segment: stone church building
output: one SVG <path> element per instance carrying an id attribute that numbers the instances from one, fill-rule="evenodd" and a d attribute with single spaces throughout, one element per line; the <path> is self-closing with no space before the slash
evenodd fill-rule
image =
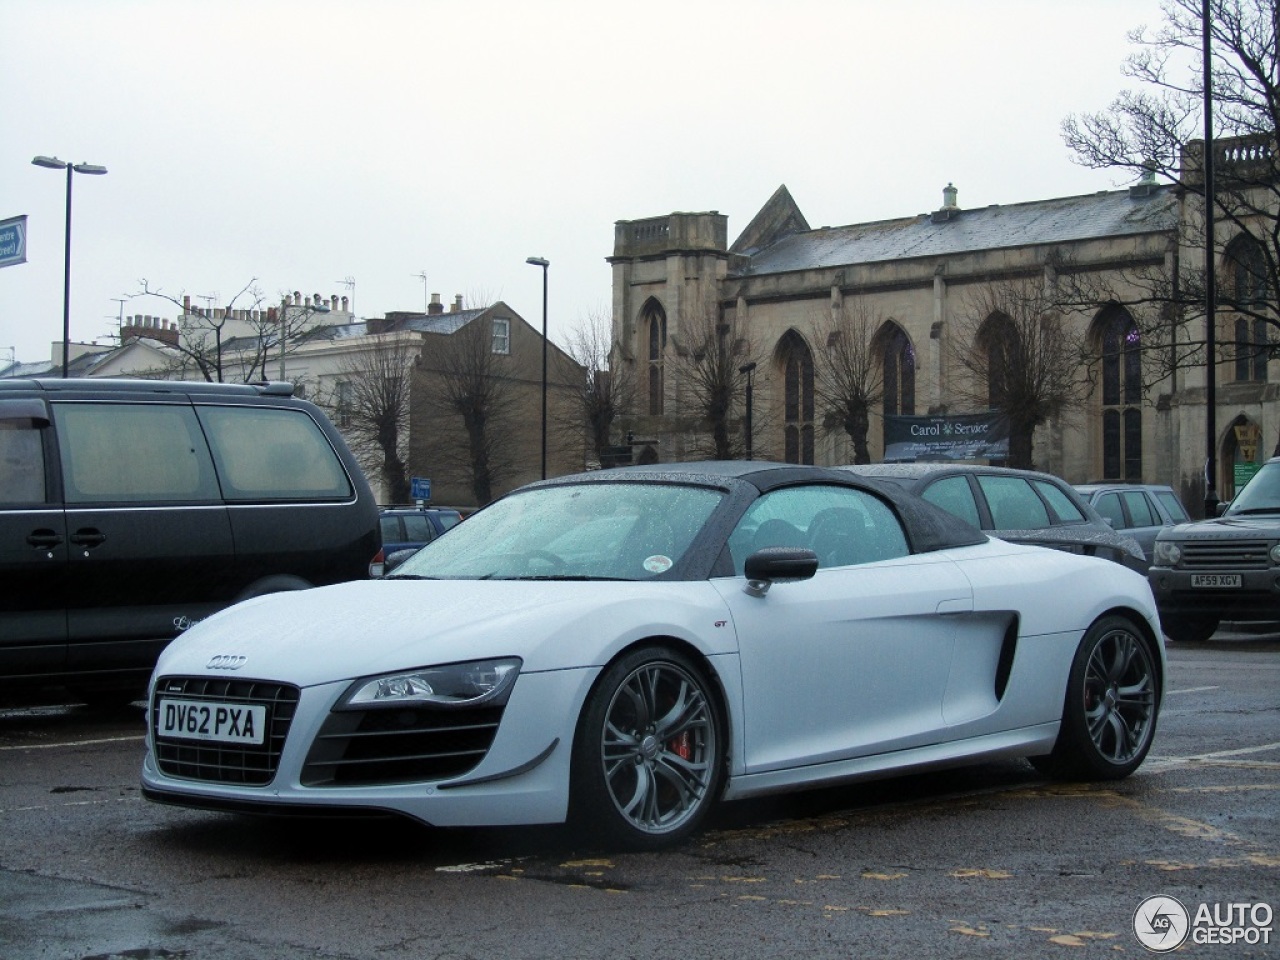
<path id="1" fill-rule="evenodd" d="M 878 388 L 866 438 L 872 462 L 884 458 L 884 415 L 984 413 L 983 388 L 959 359 L 971 345 L 955 341 L 989 334 L 976 310 L 988 292 L 1007 281 L 1041 284 L 1052 293 L 1069 273 L 1073 289 L 1110 290 L 1114 297 L 1057 308 L 1057 316 L 1094 360 L 1080 359 L 1080 400 L 1056 412 L 1034 430 L 1033 465 L 1074 482 L 1121 480 L 1171 484 L 1194 510 L 1204 498 L 1205 373 L 1191 366 L 1145 382 L 1137 345 L 1144 334 L 1124 304 L 1142 300 L 1131 287 L 1136 276 L 1176 278 L 1181 263 L 1202 265 L 1203 253 L 1184 245 L 1197 200 L 1176 186 L 1146 180 L 1129 189 L 966 210 L 949 184 L 938 209 L 914 217 L 813 229 L 784 185 L 730 244 L 727 217 L 717 212 L 677 213 L 616 223 L 612 263 L 614 362 L 635 384 L 634 408 L 625 424 L 649 460 L 674 461 L 707 457 L 705 409 L 687 356 L 709 321 L 730 332 L 742 374 L 735 384 L 730 423 L 740 457 L 745 445 L 755 458 L 834 465 L 854 462 L 854 448 L 847 433 L 823 413 L 821 352 L 842 313 L 854 310 L 872 319 L 868 340 Z M 1219 496 L 1231 497 L 1239 461 L 1265 459 L 1280 432 L 1280 406 L 1268 380 L 1268 351 L 1241 364 L 1227 351 L 1220 353 L 1218 406 Z M 1220 342 L 1234 340 L 1232 318 L 1219 314 Z M 1223 276 L 1240 252 L 1223 237 Z"/>

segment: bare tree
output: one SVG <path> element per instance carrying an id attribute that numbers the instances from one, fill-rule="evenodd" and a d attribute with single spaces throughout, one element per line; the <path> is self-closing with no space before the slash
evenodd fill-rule
<path id="1" fill-rule="evenodd" d="M 421 348 L 421 338 L 409 338 L 402 334 L 375 334 L 364 338 L 367 342 L 347 355 L 346 359 L 332 374 L 332 386 L 321 389 L 315 399 L 328 412 L 343 434 L 352 450 L 368 472 L 380 478 L 384 494 L 391 503 L 408 503 L 411 494 L 407 461 L 412 372 Z"/>
<path id="2" fill-rule="evenodd" d="M 625 409 L 630 409 L 635 397 L 634 375 L 625 365 L 612 363 L 612 321 L 607 313 L 598 311 L 587 314 L 570 332 L 565 348 L 568 358 L 581 368 L 581 374 L 562 377 L 575 383 L 562 429 L 566 443 L 578 451 L 585 449 L 604 467 L 611 463 L 612 447 L 616 446 L 613 427 Z"/>
<path id="3" fill-rule="evenodd" d="M 302 299 L 299 294 L 283 295 L 280 307 L 263 308 L 264 297 L 254 278 L 221 308 L 188 308 L 188 300 L 164 293 L 160 288 L 152 288 L 146 279 L 140 280 L 140 290 L 132 296 L 159 298 L 173 304 L 181 311 L 179 337 L 166 345 L 174 358 L 162 371 L 183 380 L 194 374 L 210 382 L 223 382 L 226 378 L 244 382 L 269 379 L 269 362 L 294 352 L 318 326 L 317 318 L 327 311 Z M 242 333 L 229 332 L 228 324 L 236 317 Z"/>
<path id="4" fill-rule="evenodd" d="M 1062 321 L 1054 298 L 1047 293 L 1043 278 L 1009 280 L 982 287 L 958 313 L 950 340 L 953 359 L 970 375 L 957 384 L 956 396 L 976 409 L 988 408 L 1006 415 L 1009 425 L 1009 466 L 1033 469 L 1033 441 L 1036 428 L 1061 412 L 1081 405 L 1084 382 L 1080 374 L 1083 346 Z"/>
<path id="5" fill-rule="evenodd" d="M 437 440 L 432 447 L 434 456 L 467 476 L 476 502 L 482 506 L 492 500 L 496 489 L 514 470 L 516 459 L 514 429 L 515 400 L 511 382 L 499 367 L 500 354 L 494 354 L 491 330 L 483 323 L 472 321 L 450 334 L 426 334 L 420 365 L 423 376 L 417 382 L 422 383 L 427 407 L 441 423 L 461 423 L 466 443 L 459 445 Z"/>
<path id="6" fill-rule="evenodd" d="M 674 358 L 672 362 L 678 381 L 687 392 L 682 408 L 693 418 L 698 442 L 709 440 L 707 453 L 716 459 L 733 459 L 743 455 L 744 445 L 737 426 L 737 404 L 745 382 L 743 369 L 761 359 L 734 316 L 722 313 L 715 307 L 695 317 L 677 336 L 673 336 Z"/>
<path id="7" fill-rule="evenodd" d="M 1203 0 L 1164 0 L 1162 26 L 1131 31 L 1130 39 L 1135 48 L 1123 65 L 1123 73 L 1143 85 L 1141 89 L 1122 92 L 1106 111 L 1068 116 L 1062 124 L 1063 138 L 1079 163 L 1090 168 L 1128 172 L 1152 184 L 1163 176 L 1203 204 L 1205 194 L 1203 37 L 1207 25 L 1210 39 L 1214 130 L 1214 219 L 1227 228 L 1215 232 L 1215 260 L 1224 256 L 1237 267 L 1215 282 L 1217 301 L 1247 320 L 1248 342 L 1237 342 L 1228 349 L 1265 354 L 1277 339 L 1275 328 L 1280 327 L 1280 159 L 1275 138 L 1280 125 L 1280 22 L 1275 0 L 1209 0 L 1207 24 L 1203 16 Z M 1115 302 L 1128 309 L 1141 330 L 1147 372 L 1159 381 L 1178 368 L 1204 365 L 1207 271 L 1183 260 L 1174 276 L 1162 266 L 1122 271 L 1115 283 L 1102 283 L 1096 277 L 1064 275 L 1064 290 L 1076 304 Z M 1181 217 L 1178 238 L 1183 248 L 1204 248 L 1204 221 L 1197 217 Z M 1245 257 L 1236 257 L 1224 244 L 1242 234 L 1251 240 Z"/>
<path id="8" fill-rule="evenodd" d="M 868 439 L 871 411 L 883 398 L 883 365 L 874 354 L 874 338 L 884 319 L 873 314 L 860 299 L 844 304 L 815 325 L 817 380 L 816 389 L 822 409 L 824 426 L 830 431 L 843 430 L 854 446 L 854 463 L 867 463 L 871 461 Z"/>

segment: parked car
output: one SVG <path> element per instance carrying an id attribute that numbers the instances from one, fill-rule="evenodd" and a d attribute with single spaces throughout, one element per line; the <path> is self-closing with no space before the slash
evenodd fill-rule
<path id="1" fill-rule="evenodd" d="M 1055 778 L 1124 778 L 1141 764 L 1153 740 L 1165 676 L 1165 657 L 1149 585 L 1143 576 L 1098 559 L 999 541 L 902 489 L 841 470 L 739 461 L 622 468 L 533 483 L 497 501 L 425 547 L 389 577 L 252 600 L 201 622 L 164 652 L 151 682 L 143 790 L 148 799 L 184 806 L 272 814 L 396 812 L 439 827 L 575 821 L 610 844 L 649 849 L 686 838 L 720 798 L 743 798 L 986 758 L 1024 755 Z"/>
<path id="2" fill-rule="evenodd" d="M 1162 529 L 1156 539 L 1149 575 L 1167 636 L 1174 641 L 1197 642 L 1209 639 L 1223 620 L 1272 622 L 1280 620 L 1280 458 L 1273 458 L 1241 489 L 1222 516 Z"/>
<path id="3" fill-rule="evenodd" d="M 379 514 L 382 545 L 369 565 L 369 575 L 376 578 L 385 575 L 389 559 L 393 566 L 461 521 L 462 517 L 457 509 L 424 507 L 391 507 L 382 509 Z"/>
<path id="4" fill-rule="evenodd" d="M 1105 557 L 1143 573 L 1148 565 L 1137 540 L 1115 530 L 1062 479 L 1047 473 L 989 466 L 949 462 L 945 463 L 903 463 L 852 465 L 841 469 L 895 483 L 996 537 L 1009 541 L 1051 547 L 1069 552 Z"/>
<path id="5" fill-rule="evenodd" d="M 1077 493 L 1120 533 L 1133 537 L 1139 544 L 1149 565 L 1157 534 L 1164 528 L 1189 521 L 1189 516 L 1173 489 L 1166 485 L 1124 484 L 1098 484 L 1083 484 L 1075 487 Z"/>
<path id="6" fill-rule="evenodd" d="M 379 544 L 377 509 L 364 476 L 335 429 L 317 407 L 293 397 L 291 384 L 251 386 L 160 381 L 51 379 L 0 381 L 0 640 L 0 685 L 70 684 L 88 699 L 141 696 L 160 650 L 194 623 L 241 599 L 367 576 L 367 561 Z"/>

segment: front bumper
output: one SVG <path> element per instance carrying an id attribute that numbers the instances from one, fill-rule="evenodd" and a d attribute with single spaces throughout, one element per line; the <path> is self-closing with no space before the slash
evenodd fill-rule
<path id="1" fill-rule="evenodd" d="M 1233 574 L 1241 577 L 1241 587 L 1192 587 L 1192 578 L 1207 572 L 1151 567 L 1149 579 L 1161 618 L 1166 621 L 1179 616 L 1214 617 L 1220 620 L 1280 620 L 1280 569 L 1237 571 L 1216 569 L 1211 572 L 1216 575 Z"/>
<path id="2" fill-rule="evenodd" d="M 400 814 L 434 826 L 488 826 L 564 822 L 568 808 L 570 754 L 578 715 L 598 667 L 519 675 L 490 748 L 477 766 L 462 775 L 435 781 L 383 784 L 307 786 L 303 781 L 307 758 L 333 704 L 350 687 L 350 679 L 302 689 L 274 776 L 262 785 L 204 781 L 164 773 L 157 762 L 154 725 L 149 729 L 142 771 L 143 796 L 156 801 L 195 808 L 266 814 L 365 815 Z"/>

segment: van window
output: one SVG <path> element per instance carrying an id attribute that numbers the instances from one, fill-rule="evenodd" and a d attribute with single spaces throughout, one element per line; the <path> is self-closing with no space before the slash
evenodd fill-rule
<path id="1" fill-rule="evenodd" d="M 345 499 L 352 495 L 351 483 L 336 453 L 321 429 L 304 411 L 278 408 L 200 405 L 198 410 L 212 449 L 225 500 Z"/>
<path id="2" fill-rule="evenodd" d="M 193 411 L 188 407 L 167 404 L 59 403 L 54 406 L 66 496 L 67 503 L 216 501 L 220 499 L 209 453 Z"/>
<path id="3" fill-rule="evenodd" d="M 0 420 L 0 504 L 26 504 L 43 503 L 46 499 L 45 473 L 41 430 L 34 420 L 28 419 Z"/>

